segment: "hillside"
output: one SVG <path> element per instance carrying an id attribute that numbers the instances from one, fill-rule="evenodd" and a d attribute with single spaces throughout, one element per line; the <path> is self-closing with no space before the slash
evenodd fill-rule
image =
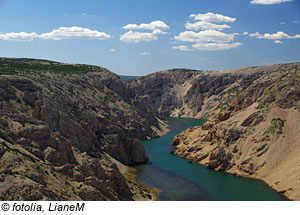
<path id="1" fill-rule="evenodd" d="M 120 77 L 103 68 L 94 66 L 65 64 L 42 60 L 0 58 L 0 182 L 0 200 L 131 200 L 137 197 L 136 191 L 142 195 L 138 198 L 149 198 L 149 194 L 133 184 L 129 186 L 117 166 L 126 165 L 133 165 L 146 162 L 148 158 L 139 139 L 145 139 L 159 136 L 165 127 L 162 121 L 145 106 L 139 107 L 134 100 L 130 99 L 133 92 L 126 87 Z"/>
<path id="2" fill-rule="evenodd" d="M 159 116 L 191 117 L 208 119 L 206 123 L 199 127 L 191 128 L 174 137 L 172 144 L 176 149 L 171 153 L 218 171 L 223 171 L 240 176 L 261 179 L 279 192 L 294 200 L 300 200 L 300 168 L 299 164 L 300 142 L 300 63 L 281 64 L 224 71 L 203 71 L 183 69 L 172 69 L 129 80 L 125 80 L 104 68 L 90 65 L 66 64 L 42 60 L 0 58 L 0 71 L 0 199 L 5 200 L 153 200 L 152 191 L 130 179 L 126 166 L 135 165 L 146 162 L 148 158 L 139 140 L 157 137 L 165 133 L 168 129 Z"/>
<path id="3" fill-rule="evenodd" d="M 149 104 L 150 108 L 161 115 L 169 115 L 179 117 L 203 118 L 208 120 L 203 126 L 188 129 L 182 133 L 174 137 L 172 144 L 176 150 L 171 152 L 178 156 L 186 158 L 194 162 L 219 171 L 224 171 L 242 176 L 260 179 L 266 182 L 275 189 L 291 199 L 300 200 L 300 161 L 299 157 L 300 149 L 300 63 L 290 63 L 258 67 L 254 67 L 225 71 L 200 71 L 181 69 L 169 70 L 152 74 L 130 81 L 130 87 L 136 91 L 138 98 Z"/>

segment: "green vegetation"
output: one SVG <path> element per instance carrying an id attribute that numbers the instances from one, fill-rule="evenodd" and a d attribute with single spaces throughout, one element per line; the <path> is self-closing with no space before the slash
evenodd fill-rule
<path id="1" fill-rule="evenodd" d="M 282 119 L 278 117 L 279 118 L 276 118 L 272 119 L 271 124 L 268 128 L 264 133 L 264 135 L 266 135 L 271 134 L 277 138 L 282 134 L 282 130 L 286 121 L 287 120 L 282 120 Z"/>
<path id="2" fill-rule="evenodd" d="M 235 87 L 229 89 L 225 92 L 229 95 L 234 94 L 235 95 L 239 95 L 240 91 L 239 90 L 239 86 L 235 86 Z"/>
<path id="3" fill-rule="evenodd" d="M 106 102 L 111 101 L 109 102 L 115 103 L 116 101 L 116 99 L 111 95 L 105 95 L 104 100 Z"/>
<path id="4" fill-rule="evenodd" d="M 296 76 L 300 77 L 300 70 L 296 70 L 293 75 Z"/>
<path id="5" fill-rule="evenodd" d="M 55 172 L 51 170 L 52 171 L 50 171 L 53 176 L 56 177 L 56 173 Z"/>
<path id="6" fill-rule="evenodd" d="M 285 121 L 286 120 L 282 120 L 282 119 L 278 117 L 279 118 L 273 118 L 271 122 L 273 124 L 277 122 L 277 121 L 281 121 L 283 124 Z"/>
<path id="7" fill-rule="evenodd" d="M 24 156 L 33 162 L 36 163 L 38 160 L 33 157 L 29 155 L 19 151 L 20 150 L 10 148 L 5 142 L 0 142 L 0 144 L 4 146 L 6 148 L 7 148 L 8 151 L 12 151 L 13 152 L 18 153 Z"/>
<path id="8" fill-rule="evenodd" d="M 256 107 L 257 111 L 259 109 L 264 109 L 265 107 L 266 106 L 262 103 L 261 103 Z"/>
<path id="9" fill-rule="evenodd" d="M 219 106 L 218 104 L 217 109 L 221 109 L 221 111 L 222 111 L 229 107 L 229 106 L 236 97 L 240 95 L 241 91 L 240 90 L 240 86 L 235 86 L 225 91 L 223 91 L 218 98 L 215 98 L 214 101 L 220 101 Z"/>
<path id="10" fill-rule="evenodd" d="M 64 74 L 64 75 L 69 74 L 85 74 L 89 72 L 97 72 L 105 70 L 104 68 L 99 67 L 90 65 L 76 64 L 64 64 L 51 61 L 42 60 L 22 59 L 2 59 L 4 58 L 0 59 L 0 75 L 6 74 L 7 75 L 11 75 L 28 73 L 39 74 L 44 72 L 48 72 Z"/>
<path id="11" fill-rule="evenodd" d="M 226 102 L 220 103 L 217 107 L 217 109 L 221 109 L 221 111 L 225 110 L 228 106 L 229 108 L 229 104 L 226 100 Z"/>
<path id="12" fill-rule="evenodd" d="M 228 121 L 227 124 L 228 127 L 236 126 L 237 125 L 237 121 Z"/>
<path id="13" fill-rule="evenodd" d="M 123 175 L 125 179 L 128 184 L 134 184 L 140 188 L 140 189 L 149 194 L 155 199 L 153 200 L 157 200 L 158 192 L 162 192 L 159 189 L 144 185 L 140 183 L 136 180 L 136 176 L 135 173 L 136 169 L 129 167 L 127 167 L 127 169 L 125 173 Z"/>

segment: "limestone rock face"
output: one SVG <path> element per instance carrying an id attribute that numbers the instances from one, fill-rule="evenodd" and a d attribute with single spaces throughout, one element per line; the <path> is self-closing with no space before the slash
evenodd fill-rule
<path id="1" fill-rule="evenodd" d="M 223 72 L 209 71 L 211 72 L 182 69 L 174 69 L 151 74 L 137 79 L 128 81 L 129 88 L 134 90 L 141 101 L 148 104 L 151 109 L 163 116 L 195 117 L 198 118 L 216 107 L 218 103 L 214 99 L 223 93 L 224 90 L 238 82 L 245 87 L 249 85 L 261 75 L 262 71 L 254 69 L 248 72 L 240 71 L 231 71 Z M 225 120 L 229 118 L 231 110 L 227 112 L 220 114 L 220 121 Z M 244 103 L 244 101 L 236 101 L 240 103 Z M 251 104 L 250 100 L 245 103 Z"/>
<path id="2" fill-rule="evenodd" d="M 230 160 L 232 159 L 232 155 L 229 151 L 229 153 L 222 147 L 223 148 L 219 148 L 218 151 L 213 152 L 210 156 L 208 165 L 207 166 L 208 168 L 215 169 L 219 168 L 219 170 L 224 171 L 228 169 L 230 169 Z"/>
<path id="3" fill-rule="evenodd" d="M 225 89 L 212 99 L 216 102 L 212 109 L 205 114 L 195 116 L 205 116 L 208 120 L 204 125 L 197 127 L 188 129 L 174 137 L 172 144 L 175 148 L 172 153 L 188 159 L 193 162 L 205 165 L 209 168 L 219 171 L 225 171 L 237 175 L 262 179 L 275 189 L 292 199 L 299 200 L 300 196 L 299 174 L 300 168 L 295 165 L 299 161 L 300 145 L 299 139 L 300 129 L 298 123 L 300 119 L 300 101 L 299 97 L 300 81 L 300 63 L 291 63 L 287 64 L 241 69 L 243 73 L 235 79 L 235 83 Z"/>
<path id="4" fill-rule="evenodd" d="M 299 142 L 300 100 L 300 63 L 281 64 L 261 67 L 254 67 L 225 71 L 202 71 L 183 69 L 175 69 L 155 73 L 132 80 L 124 81 L 118 76 L 103 68 L 89 65 L 73 65 L 41 60 L 0 58 L 0 173 L 0 200 L 133 200 L 135 191 L 143 196 L 148 196 L 139 187 L 126 181 L 115 164 L 135 165 L 146 162 L 148 159 L 143 146 L 139 140 L 158 137 L 165 128 L 159 117 L 164 116 L 203 118 L 208 120 L 204 125 L 189 129 L 174 137 L 172 144 L 175 148 L 171 153 L 201 164 L 213 169 L 265 180 L 271 186 L 293 199 L 300 199 L 300 188 L 299 181 L 300 165 L 293 165 L 299 161 L 300 146 Z"/>
<path id="5" fill-rule="evenodd" d="M 126 165 L 133 165 L 146 162 L 148 158 L 142 144 L 139 140 L 158 136 L 157 132 L 161 129 L 157 114 L 153 113 L 149 108 L 134 100 L 135 94 L 120 77 L 101 67 L 82 65 L 70 65 L 53 62 L 27 59 L 12 59 L 0 58 L 0 67 L 0 171 L 5 173 L 0 180 L 4 181 L 0 187 L 0 200 L 132 200 L 133 195 L 124 178 L 115 165 L 110 161 L 111 157 Z M 26 192 L 32 188 L 34 192 Z"/>

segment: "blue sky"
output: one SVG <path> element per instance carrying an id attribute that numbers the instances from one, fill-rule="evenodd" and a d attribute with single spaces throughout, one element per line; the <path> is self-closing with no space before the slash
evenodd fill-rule
<path id="1" fill-rule="evenodd" d="M 187 68 L 205 70 L 218 70 L 269 64 L 300 61 L 300 0 L 153 0 L 48 0 L 0 0 L 0 57 L 27 57 L 53 60 L 62 62 L 91 64 L 105 67 L 118 74 L 135 75 L 143 75 L 162 70 L 174 68 Z"/>

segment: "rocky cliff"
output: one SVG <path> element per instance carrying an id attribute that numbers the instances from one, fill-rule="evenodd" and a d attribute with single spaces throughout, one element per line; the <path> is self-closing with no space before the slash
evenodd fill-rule
<path id="1" fill-rule="evenodd" d="M 300 141 L 299 131 L 300 109 L 300 63 L 281 64 L 224 71 L 202 71 L 182 69 L 176 69 L 159 72 L 132 80 L 122 81 L 120 77 L 103 68 L 94 66 L 66 64 L 42 60 L 1 58 L 0 64 L 0 200 L 119 200 L 152 199 L 151 191 L 132 180 L 124 179 L 126 165 L 133 165 L 145 162 L 148 158 L 139 140 L 157 137 L 166 131 L 166 126 L 158 116 L 169 116 L 203 118 L 208 120 L 203 126 L 188 129 L 174 138 L 172 143 L 175 148 L 175 154 L 212 169 L 263 180 L 271 186 L 291 199 L 300 200 Z"/>
<path id="2" fill-rule="evenodd" d="M 146 105 L 142 106 L 132 98 L 135 92 L 128 88 L 118 76 L 101 67 L 86 65 L 73 65 L 41 60 L 0 58 L 0 65 L 0 192 L 0 200 L 131 200 L 136 197 L 134 191 L 140 188 L 129 185 L 117 167 L 116 162 L 128 165 L 143 163 L 148 159 L 143 147 L 139 140 L 156 137 L 165 126 L 156 114 L 152 113 Z M 139 191 L 147 197 L 148 193 Z"/>
<path id="3" fill-rule="evenodd" d="M 289 64 L 277 65 L 265 67 L 249 68 L 238 71 L 227 71 L 234 72 L 234 76 L 240 72 L 244 73 L 241 78 L 237 78 L 233 84 L 227 85 L 225 89 L 221 86 L 222 91 L 212 96 L 215 103 L 211 110 L 198 116 L 206 117 L 208 120 L 204 125 L 188 129 L 182 133 L 174 137 L 172 144 L 176 149 L 174 153 L 180 157 L 184 157 L 196 163 L 202 164 L 212 169 L 220 171 L 224 171 L 241 176 L 261 179 L 266 182 L 272 187 L 289 198 L 295 200 L 300 200 L 300 160 L 299 156 L 300 150 L 300 129 L 299 125 L 300 115 L 300 63 L 293 63 Z"/>
<path id="4" fill-rule="evenodd" d="M 128 87 L 132 89 L 136 92 L 137 99 L 145 103 L 149 104 L 150 108 L 161 115 L 166 116 L 182 117 L 199 118 L 204 116 L 204 114 L 214 109 L 219 104 L 218 99 L 220 94 L 230 87 L 239 82 L 241 89 L 249 86 L 250 84 L 264 73 L 277 69 L 278 65 L 272 65 L 274 66 L 262 67 L 256 67 L 227 71 L 204 71 L 181 69 L 166 70 L 128 81 Z"/>
<path id="5" fill-rule="evenodd" d="M 275 189 L 291 199 L 300 200 L 300 173 L 299 169 L 300 135 L 299 125 L 300 113 L 300 63 L 291 63 L 257 67 L 252 67 L 226 71 L 201 71 L 182 69 L 174 69 L 156 73 L 130 81 L 129 87 L 137 92 L 136 96 L 140 100 L 148 103 L 152 110 L 162 115 L 181 117 L 204 118 L 208 120 L 203 126 L 188 129 L 174 138 L 172 144 L 177 149 L 171 152 L 197 163 L 202 164 L 214 170 L 223 171 L 247 177 L 262 179 Z"/>

